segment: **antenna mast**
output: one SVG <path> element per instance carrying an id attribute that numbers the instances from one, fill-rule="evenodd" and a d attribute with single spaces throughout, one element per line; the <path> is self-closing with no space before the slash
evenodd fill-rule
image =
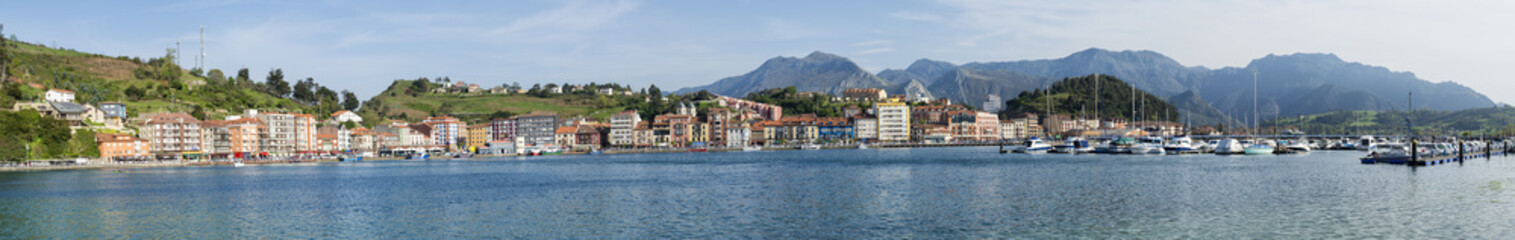
<path id="1" fill-rule="evenodd" d="M 204 27 L 202 24 L 200 27 L 200 35 L 199 33 L 200 41 L 200 54 L 197 60 L 197 67 L 203 71 L 204 71 L 205 67 L 205 59 L 206 57 L 205 50 Z"/>

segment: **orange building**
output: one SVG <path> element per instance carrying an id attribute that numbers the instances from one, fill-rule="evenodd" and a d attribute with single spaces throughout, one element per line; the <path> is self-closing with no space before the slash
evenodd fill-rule
<path id="1" fill-rule="evenodd" d="M 150 146 L 147 141 L 129 135 L 119 134 L 95 134 L 99 150 L 102 158 L 110 160 L 121 160 L 133 158 L 148 158 L 151 150 Z"/>

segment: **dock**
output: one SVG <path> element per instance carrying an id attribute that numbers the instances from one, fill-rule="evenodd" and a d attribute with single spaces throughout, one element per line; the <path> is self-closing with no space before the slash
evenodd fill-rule
<path id="1" fill-rule="evenodd" d="M 1449 155 L 1410 157 L 1386 158 L 1379 158 L 1365 157 L 1360 159 L 1362 164 L 1376 164 L 1380 163 L 1387 164 L 1401 164 L 1411 166 L 1430 166 L 1454 163 L 1481 158 L 1491 158 L 1497 156 L 1507 156 L 1515 148 L 1495 147 L 1491 147 L 1486 148 L 1481 152 L 1468 152 L 1461 149 L 1456 153 Z"/>

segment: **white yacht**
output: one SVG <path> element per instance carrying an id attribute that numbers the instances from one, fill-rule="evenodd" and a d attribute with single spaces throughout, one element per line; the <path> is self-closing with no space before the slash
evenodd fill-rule
<path id="1" fill-rule="evenodd" d="M 1170 138 L 1163 146 L 1164 151 L 1171 154 L 1198 153 L 1199 149 L 1194 146 L 1196 143 L 1190 138 L 1186 136 Z M 1204 143 L 1197 143 L 1202 144 Z"/>
<path id="2" fill-rule="evenodd" d="M 1247 155 L 1271 155 L 1275 150 L 1276 142 L 1269 140 L 1264 139 L 1252 144 L 1245 147 L 1244 152 Z"/>
<path id="3" fill-rule="evenodd" d="M 1163 142 L 1162 138 L 1154 137 L 1143 137 L 1139 139 L 1138 144 L 1137 144 L 1131 148 L 1131 154 L 1165 154 Z"/>
<path id="4" fill-rule="evenodd" d="M 1015 152 L 1020 153 L 1026 153 L 1030 154 L 1045 153 L 1053 148 L 1052 146 L 1044 142 L 1039 138 L 1032 138 L 1024 141 L 1023 144 L 1015 149 Z"/>
<path id="5" fill-rule="evenodd" d="M 1365 151 L 1373 149 L 1378 143 L 1373 136 L 1365 135 L 1366 136 L 1361 136 L 1355 145 L 1355 150 L 1361 150 Z"/>
<path id="6" fill-rule="evenodd" d="M 1088 153 L 1094 151 L 1094 146 L 1087 140 L 1081 137 L 1070 137 L 1054 147 L 1048 152 L 1063 153 Z"/>

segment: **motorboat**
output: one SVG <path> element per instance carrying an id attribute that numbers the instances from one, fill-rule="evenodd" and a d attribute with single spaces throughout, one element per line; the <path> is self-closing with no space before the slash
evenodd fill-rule
<path id="1" fill-rule="evenodd" d="M 1369 154 L 1361 159 L 1361 163 L 1377 163 L 1381 162 L 1386 163 L 1403 163 L 1407 162 L 1411 159 L 1410 150 L 1406 144 L 1392 143 L 1390 144 L 1376 145 L 1374 149 L 1369 149 Z"/>
<path id="2" fill-rule="evenodd" d="M 762 147 L 758 146 L 744 146 L 741 151 L 748 152 L 761 151 L 762 149 Z"/>
<path id="3" fill-rule="evenodd" d="M 1127 137 L 1123 137 L 1115 140 L 1108 141 L 1095 148 L 1095 153 L 1122 154 L 1131 153 L 1131 149 L 1136 143 L 1135 139 Z"/>
<path id="4" fill-rule="evenodd" d="M 1041 153 L 1045 153 L 1053 148 L 1052 146 L 1046 143 L 1039 138 L 1033 138 L 1023 141 L 1022 145 L 1016 148 L 1015 152 L 1019 153 L 1036 154 Z"/>
<path id="5" fill-rule="evenodd" d="M 1305 140 L 1301 139 L 1299 140 L 1285 141 L 1283 145 L 1285 149 L 1289 151 L 1303 153 L 1312 151 L 1313 147 Z"/>
<path id="6" fill-rule="evenodd" d="M 1087 140 L 1081 137 L 1071 137 L 1066 139 L 1061 143 L 1053 147 L 1053 149 L 1048 152 L 1063 153 L 1088 153 L 1094 151 L 1095 147 Z"/>
<path id="7" fill-rule="evenodd" d="M 1276 149 L 1276 142 L 1269 140 L 1261 140 L 1246 146 L 1243 152 L 1247 155 L 1269 155 L 1273 154 Z"/>
<path id="8" fill-rule="evenodd" d="M 817 144 L 810 143 L 808 144 L 804 144 L 799 147 L 799 149 L 806 150 L 817 150 L 821 149 L 821 146 Z"/>
<path id="9" fill-rule="evenodd" d="M 1201 151 L 1193 145 L 1197 144 L 1190 138 L 1186 136 L 1180 136 L 1169 139 L 1163 146 L 1163 148 L 1166 153 L 1173 154 L 1197 153 Z"/>
<path id="10" fill-rule="evenodd" d="M 1165 154 L 1163 140 L 1158 137 L 1143 137 L 1139 139 L 1138 144 L 1132 146 L 1130 150 L 1132 154 Z"/>
<path id="11" fill-rule="evenodd" d="M 857 149 L 868 149 L 870 148 L 866 145 L 868 144 L 859 144 L 857 147 Z"/>
<path id="12" fill-rule="evenodd" d="M 233 165 L 235 167 L 243 167 L 246 165 L 242 162 L 238 161 L 236 162 L 234 162 Z"/>
<path id="13" fill-rule="evenodd" d="M 1365 151 L 1373 149 L 1378 143 L 1373 136 L 1367 135 L 1362 136 L 1358 138 L 1360 139 L 1356 142 L 1355 149 L 1357 150 L 1361 150 Z"/>
<path id="14" fill-rule="evenodd" d="M 1227 139 L 1219 140 L 1213 149 L 1213 152 L 1218 155 L 1222 155 L 1243 154 L 1245 150 L 1244 145 L 1239 141 L 1235 139 L 1229 138 L 1225 138 Z"/>

